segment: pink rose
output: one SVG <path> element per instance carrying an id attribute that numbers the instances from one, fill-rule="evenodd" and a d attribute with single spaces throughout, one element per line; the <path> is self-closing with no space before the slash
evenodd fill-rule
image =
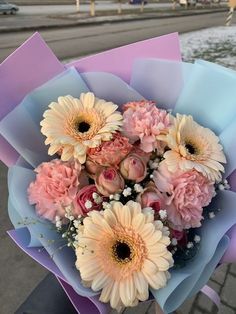
<path id="1" fill-rule="evenodd" d="M 118 171 L 114 168 L 104 168 L 104 169 L 100 171 L 97 175 L 95 179 L 95 183 L 98 190 L 102 195 L 107 196 L 111 195 L 112 194 L 118 193 L 124 190 L 124 186 L 125 186 L 124 180 Z"/>
<path id="2" fill-rule="evenodd" d="M 98 211 L 102 209 L 102 203 L 104 199 L 98 192 L 98 191 L 95 185 L 88 185 L 79 190 L 73 203 L 74 207 L 74 212 L 78 215 L 86 216 L 89 211 L 94 210 L 98 210 Z"/>
<path id="3" fill-rule="evenodd" d="M 71 205 L 76 196 L 78 189 L 88 184 L 88 180 L 83 171 L 80 163 L 76 161 L 70 161 L 64 162 L 58 159 L 43 163 L 35 169 L 36 174 L 36 180 L 29 185 L 28 194 L 30 204 L 36 204 L 36 211 L 38 215 L 55 222 L 55 217 L 58 216 L 64 219 L 65 207 Z"/>
<path id="4" fill-rule="evenodd" d="M 157 171 L 154 172 L 154 181 L 158 190 L 165 193 L 165 201 L 166 205 L 165 208 L 168 214 L 168 218 L 176 230 L 186 229 L 200 227 L 202 218 L 203 207 L 209 205 L 215 193 L 214 183 L 210 181 L 200 173 L 195 170 L 190 170 L 185 172 L 181 170 L 179 170 L 174 173 L 169 172 L 165 163 L 165 161 L 162 161 Z"/>
<path id="5" fill-rule="evenodd" d="M 139 140 L 141 149 L 146 152 L 151 152 L 160 146 L 159 142 L 158 137 L 166 134 L 171 124 L 170 121 L 170 117 L 166 110 L 162 110 L 157 108 L 153 102 L 147 101 L 142 101 L 140 102 L 135 102 L 124 105 L 125 110 L 123 114 L 123 134 L 128 137 L 131 143 L 134 143 Z"/>
<path id="6" fill-rule="evenodd" d="M 142 181 L 146 176 L 147 175 L 147 171 L 146 162 L 136 154 L 132 153 L 131 153 L 121 162 L 120 167 L 120 171 L 122 175 L 125 179 L 131 180 L 137 182 L 137 183 Z"/>
<path id="7" fill-rule="evenodd" d="M 154 186 L 151 185 L 144 189 L 144 192 L 139 194 L 137 200 L 141 204 L 142 208 L 148 207 L 152 207 L 152 208 L 157 214 L 163 207 L 163 198 L 161 194 L 155 186 Z"/>
<path id="8" fill-rule="evenodd" d="M 122 159 L 124 159 L 130 152 L 132 148 L 132 145 L 130 144 L 128 139 L 117 132 L 113 136 L 112 140 L 103 142 L 102 143 L 99 147 L 94 148 L 90 148 L 87 153 L 90 160 L 97 164 L 108 167 L 113 167 L 118 168 L 118 166 Z"/>

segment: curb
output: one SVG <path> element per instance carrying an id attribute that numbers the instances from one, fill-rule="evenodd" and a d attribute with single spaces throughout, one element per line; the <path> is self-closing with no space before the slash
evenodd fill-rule
<path id="1" fill-rule="evenodd" d="M 170 14 L 172 13 L 162 14 L 152 14 L 152 13 L 140 16 L 138 14 L 137 16 L 131 15 L 122 18 L 116 19 L 117 16 L 107 16 L 100 20 L 91 20 L 94 19 L 90 17 L 87 19 L 82 20 L 78 22 L 70 22 L 63 24 L 47 25 L 31 26 L 27 26 L 12 28 L 7 28 L 5 29 L 0 27 L 0 33 L 7 33 L 27 31 L 37 31 L 49 29 L 58 29 L 74 27 L 79 26 L 95 26 L 107 23 L 113 23 L 111 24 L 126 22 L 131 21 L 135 21 L 155 19 L 160 19 L 189 16 L 198 15 L 211 14 L 223 12 L 227 12 L 229 8 L 222 8 L 211 10 L 197 11 L 180 12 L 178 15 L 177 12 Z"/>

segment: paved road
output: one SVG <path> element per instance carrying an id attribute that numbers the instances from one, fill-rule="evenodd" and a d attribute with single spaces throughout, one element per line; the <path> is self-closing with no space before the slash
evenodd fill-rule
<path id="1" fill-rule="evenodd" d="M 53 50 L 59 59 L 63 60 L 90 54 L 104 50 L 109 49 L 137 41 L 177 31 L 181 33 L 196 30 L 203 28 L 215 26 L 224 25 L 225 17 L 225 13 L 215 13 L 198 16 L 190 16 L 174 18 L 158 19 L 138 21 L 111 24 L 107 23 L 102 25 L 81 27 L 77 27 L 62 29 L 42 31 L 41 34 L 49 45 Z M 34 32 L 21 32 L 19 33 L 13 33 L 1 34 L 0 39 L 0 62 L 1 62 Z"/>

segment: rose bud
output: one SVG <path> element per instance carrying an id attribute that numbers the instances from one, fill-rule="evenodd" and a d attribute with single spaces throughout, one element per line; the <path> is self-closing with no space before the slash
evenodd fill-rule
<path id="1" fill-rule="evenodd" d="M 147 173 L 147 169 L 146 164 L 137 154 L 133 154 L 131 153 L 121 162 L 120 167 L 120 171 L 122 175 L 125 179 L 131 180 L 137 182 L 137 183 L 140 182 L 146 177 Z"/>
<path id="2" fill-rule="evenodd" d="M 89 211 L 94 210 L 101 210 L 102 208 L 102 203 L 104 199 L 98 192 L 98 191 L 95 185 L 88 185 L 79 190 L 73 203 L 74 207 L 74 212 L 78 215 L 86 216 Z"/>
<path id="3" fill-rule="evenodd" d="M 180 230 L 172 229 L 170 227 L 171 236 L 177 240 L 179 246 L 184 247 L 187 245 L 188 240 L 186 231 L 184 230 L 178 231 Z"/>
<path id="4" fill-rule="evenodd" d="M 85 164 L 86 170 L 88 174 L 91 178 L 95 178 L 94 177 L 102 168 L 102 167 L 90 159 L 87 159 Z"/>
<path id="5" fill-rule="evenodd" d="M 141 204 L 142 208 L 149 207 L 150 207 L 157 213 L 161 210 L 164 204 L 164 200 L 161 194 L 157 189 L 155 186 L 150 185 L 145 189 L 143 193 L 139 194 L 137 198 L 137 201 Z"/>
<path id="6" fill-rule="evenodd" d="M 118 171 L 114 168 L 109 167 L 111 168 L 104 168 L 96 175 L 95 182 L 97 188 L 100 193 L 105 196 L 108 196 L 112 194 L 118 193 L 124 190 L 124 186 L 125 186 L 124 180 Z"/>

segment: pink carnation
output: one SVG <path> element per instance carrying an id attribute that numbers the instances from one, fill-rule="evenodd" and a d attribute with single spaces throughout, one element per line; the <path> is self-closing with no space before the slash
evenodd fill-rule
<path id="1" fill-rule="evenodd" d="M 167 130 L 170 125 L 170 118 L 168 113 L 164 110 L 158 109 L 153 102 L 147 101 L 146 102 L 142 101 L 142 102 L 133 103 L 129 103 L 124 106 L 126 110 L 123 115 L 123 134 L 130 139 L 130 142 L 133 143 L 139 140 L 141 149 L 146 152 L 151 152 L 155 149 L 159 148 L 160 144 L 157 138 L 158 136 L 166 134 Z"/>
<path id="2" fill-rule="evenodd" d="M 120 133 L 116 133 L 111 141 L 107 141 L 102 143 L 99 147 L 94 148 L 90 148 L 88 151 L 88 157 L 91 161 L 100 165 L 109 167 L 110 166 L 117 168 L 122 159 L 123 159 L 128 155 L 132 148 L 132 146 L 129 142 L 128 138 L 124 137 Z"/>
<path id="3" fill-rule="evenodd" d="M 165 196 L 166 209 L 168 214 L 168 219 L 172 224 L 175 229 L 180 230 L 199 227 L 201 226 L 203 207 L 209 205 L 215 193 L 214 184 L 201 174 L 195 170 L 190 170 L 185 172 L 181 170 L 179 170 L 174 173 L 169 172 L 164 160 L 160 165 L 157 171 L 154 172 L 154 181 L 159 191 L 166 193 Z"/>
<path id="4" fill-rule="evenodd" d="M 36 211 L 38 215 L 55 222 L 55 217 L 58 216 L 64 219 L 65 211 L 64 207 L 71 205 L 76 196 L 79 186 L 80 188 L 89 183 L 82 169 L 81 164 L 75 161 L 62 162 L 58 159 L 43 163 L 35 169 L 36 174 L 36 180 L 29 185 L 28 194 L 30 204 L 36 204 Z"/>

